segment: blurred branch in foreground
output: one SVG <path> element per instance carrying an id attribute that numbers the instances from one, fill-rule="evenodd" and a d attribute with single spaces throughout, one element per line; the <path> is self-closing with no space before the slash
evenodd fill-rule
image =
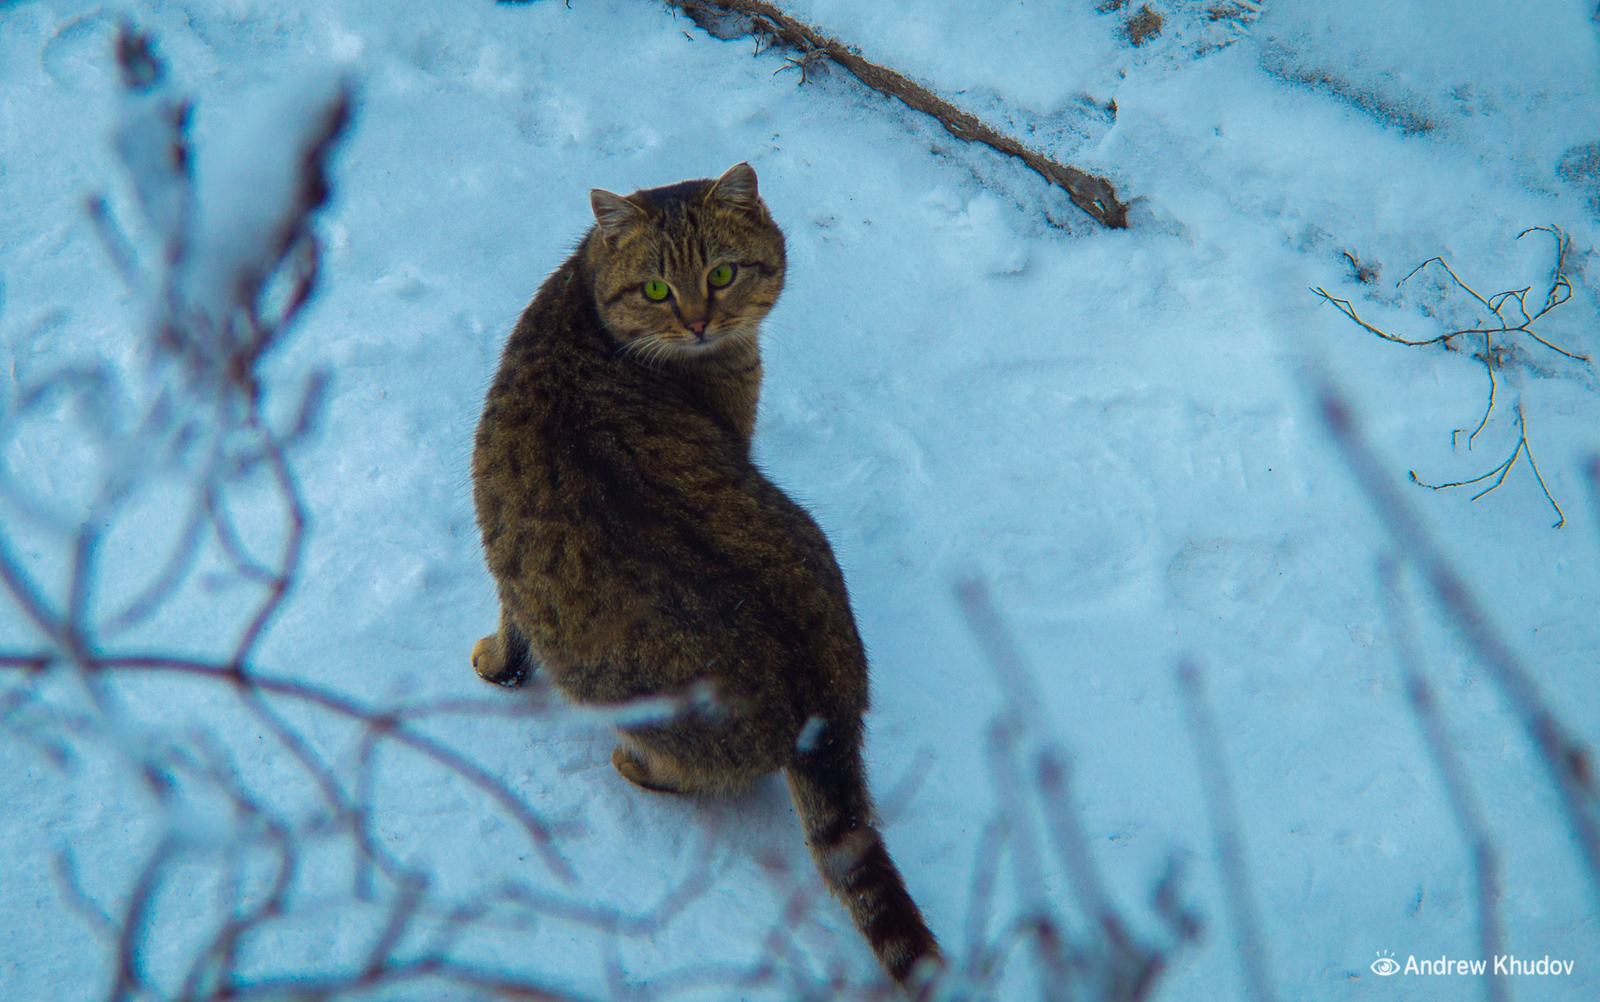
<path id="1" fill-rule="evenodd" d="M 1398 660 L 1405 679 L 1408 699 L 1422 728 L 1431 757 L 1445 785 L 1447 797 L 1472 856 L 1477 892 L 1480 954 L 1485 958 L 1499 957 L 1503 939 L 1499 914 L 1500 897 L 1499 859 L 1485 815 L 1473 791 L 1463 763 L 1438 708 L 1434 692 L 1427 679 L 1422 653 L 1417 644 L 1411 614 L 1403 593 L 1399 565 L 1387 556 L 1380 559 L 1379 572 L 1383 602 Z M 1490 1002 L 1507 1002 L 1509 995 L 1506 977 L 1491 968 L 1485 976 L 1485 993 Z"/>
<path id="2" fill-rule="evenodd" d="M 1274 1002 L 1276 997 L 1269 974 L 1266 951 L 1256 916 L 1252 884 L 1248 875 L 1236 797 L 1217 725 L 1205 695 L 1199 667 L 1194 660 L 1186 660 L 1179 665 L 1178 679 L 1190 730 L 1201 768 L 1202 784 L 1214 834 L 1227 905 L 1248 993 L 1257 1002 Z"/>
<path id="3" fill-rule="evenodd" d="M 1040 999 L 1127 1002 L 1150 998 L 1169 955 L 1200 935 L 1200 921 L 1177 903 L 1175 861 L 1153 891 L 1152 902 L 1173 937 L 1165 951 L 1136 941 L 1108 894 L 1090 855 L 1070 789 L 1071 758 L 1043 721 L 1045 703 L 1019 650 L 980 581 L 966 580 L 956 585 L 957 600 L 1004 692 L 1005 707 L 989 726 L 988 754 L 990 770 L 999 804 L 997 814 L 984 831 L 969 910 L 966 959 L 951 975 L 951 980 L 981 996 L 1018 939 L 1030 945 Z M 994 870 L 1008 851 L 1016 883 L 1019 914 L 1003 927 L 998 940 L 989 940 L 987 931 Z M 1043 856 L 1033 820 L 1035 812 L 1042 814 L 1048 838 L 1075 897 L 1063 909 L 1047 898 Z M 1023 763 L 1032 761 L 1032 783 L 1025 778 Z"/>
<path id="4" fill-rule="evenodd" d="M 1319 416 L 1395 544 L 1398 555 L 1413 566 L 1430 587 L 1439 606 L 1498 685 L 1513 713 L 1527 732 L 1557 792 L 1596 896 L 1600 901 L 1600 804 L 1594 784 L 1591 755 L 1587 747 L 1570 737 L 1545 700 L 1531 674 L 1501 638 L 1486 613 L 1416 514 L 1411 510 L 1361 431 L 1349 403 L 1326 374 L 1315 371 L 1308 374 L 1308 382 Z"/>
<path id="5" fill-rule="evenodd" d="M 314 429 L 326 375 L 309 372 L 284 423 L 268 421 L 259 362 L 292 328 L 316 290 L 320 253 L 312 221 L 329 196 L 325 161 L 352 118 L 353 87 L 333 75 L 282 90 L 254 119 L 229 122 L 199 178 L 188 134 L 191 103 L 173 91 L 151 38 L 124 25 L 114 44 L 123 89 L 113 143 L 155 251 L 142 261 L 102 196 L 88 200 L 88 212 L 113 264 L 141 305 L 138 378 L 125 381 L 107 365 L 67 366 L 16 393 L 0 417 L 0 446 L 68 413 L 65 427 L 85 431 L 96 458 L 78 481 L 28 476 L 10 462 L 0 471 L 0 499 L 23 520 L 0 527 L 0 583 L 39 643 L 0 652 L 0 667 L 20 673 L 20 681 L 0 691 L 0 732 L 32 746 L 69 774 L 78 748 L 100 743 L 122 756 L 155 804 L 161 832 L 147 852 L 132 838 L 122 850 L 143 857 L 119 906 L 79 880 L 79 852 L 64 844 L 55 855 L 59 895 L 110 948 L 109 999 L 331 997 L 426 981 L 500 997 L 559 999 L 580 997 L 551 982 L 458 963 L 450 949 L 472 925 L 552 917 L 619 936 L 647 936 L 671 919 L 707 875 L 700 868 L 653 913 L 632 917 L 508 885 L 484 890 L 466 903 L 435 904 L 428 873 L 389 855 L 375 831 L 371 777 L 373 750 L 382 742 L 422 756 L 484 792 L 521 826 L 549 870 L 566 885 L 575 881 L 545 821 L 506 784 L 469 758 L 416 728 L 414 711 L 383 710 L 309 682 L 258 672 L 251 654 L 296 581 L 307 516 L 289 454 Z M 132 678 L 151 674 L 228 691 L 319 792 L 322 806 L 306 815 L 276 788 L 252 788 L 232 746 L 206 730 L 163 735 L 160 724 L 130 710 L 121 695 Z M 181 595 L 208 547 L 235 578 L 257 588 L 253 605 L 223 614 L 241 624 L 223 656 L 211 660 L 116 646 L 112 641 L 149 623 Z M 297 921 L 332 921 L 326 882 L 308 895 L 307 857 L 343 840 L 355 858 L 344 913 L 378 918 L 362 956 L 324 965 L 262 953 L 260 946 Z M 282 710 L 292 703 L 351 722 L 365 734 L 358 777 L 352 783 Z M 144 583 L 103 580 L 101 542 L 119 524 L 171 546 Z M 266 484 L 280 514 L 274 557 L 261 559 L 241 528 L 236 498 L 252 480 Z M 216 903 L 188 917 L 166 915 L 168 885 L 198 866 L 217 887 Z M 205 934 L 192 953 L 174 965 L 169 947 L 175 920 Z M 174 484 L 189 498 L 185 505 L 135 504 Z M 65 584 L 50 589 L 47 556 L 59 556 Z M 530 716 L 549 710 L 548 694 L 517 709 Z"/>

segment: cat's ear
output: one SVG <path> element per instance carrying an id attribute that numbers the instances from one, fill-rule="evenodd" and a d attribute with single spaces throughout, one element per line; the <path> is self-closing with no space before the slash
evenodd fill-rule
<path id="1" fill-rule="evenodd" d="M 628 230 L 644 220 L 645 214 L 640 208 L 623 197 L 602 189 L 591 189 L 591 205 L 603 235 L 609 241 L 613 242 Z"/>
<path id="2" fill-rule="evenodd" d="M 735 165 L 723 174 L 706 194 L 707 201 L 714 198 L 747 208 L 755 208 L 760 205 L 758 194 L 756 174 L 751 166 L 745 161 Z"/>

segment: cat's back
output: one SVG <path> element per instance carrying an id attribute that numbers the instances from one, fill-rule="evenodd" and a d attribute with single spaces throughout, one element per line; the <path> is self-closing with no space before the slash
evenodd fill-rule
<path id="1" fill-rule="evenodd" d="M 507 521 L 558 518 L 626 503 L 649 480 L 683 478 L 687 465 L 738 467 L 740 447 L 672 381 L 627 358 L 609 341 L 594 303 L 594 288 L 580 247 L 538 290 L 508 339 L 477 429 L 473 460 L 475 495 L 482 520 L 485 507 L 503 510 Z M 653 465 L 660 478 L 643 477 Z"/>

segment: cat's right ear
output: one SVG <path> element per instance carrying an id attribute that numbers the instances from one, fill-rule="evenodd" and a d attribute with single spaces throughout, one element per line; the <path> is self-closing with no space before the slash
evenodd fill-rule
<path id="1" fill-rule="evenodd" d="M 591 189 L 591 205 L 598 224 L 607 242 L 612 243 L 634 226 L 643 221 L 645 217 L 644 211 L 626 199 L 604 189 Z"/>
<path id="2" fill-rule="evenodd" d="M 706 195 L 706 199 L 717 198 L 735 205 L 752 209 L 760 206 L 755 172 L 748 162 L 741 162 L 728 170 L 716 181 Z"/>

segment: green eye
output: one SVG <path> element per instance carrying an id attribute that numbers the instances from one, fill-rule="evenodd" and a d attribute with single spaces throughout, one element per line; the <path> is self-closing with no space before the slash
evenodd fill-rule
<path id="1" fill-rule="evenodd" d="M 643 291 L 647 298 L 653 301 L 662 301 L 668 297 L 670 291 L 667 283 L 657 280 L 644 282 Z"/>
<path id="2" fill-rule="evenodd" d="M 708 277 L 709 285 L 718 288 L 727 286 L 732 280 L 734 276 L 734 266 L 725 264 L 712 269 Z"/>

